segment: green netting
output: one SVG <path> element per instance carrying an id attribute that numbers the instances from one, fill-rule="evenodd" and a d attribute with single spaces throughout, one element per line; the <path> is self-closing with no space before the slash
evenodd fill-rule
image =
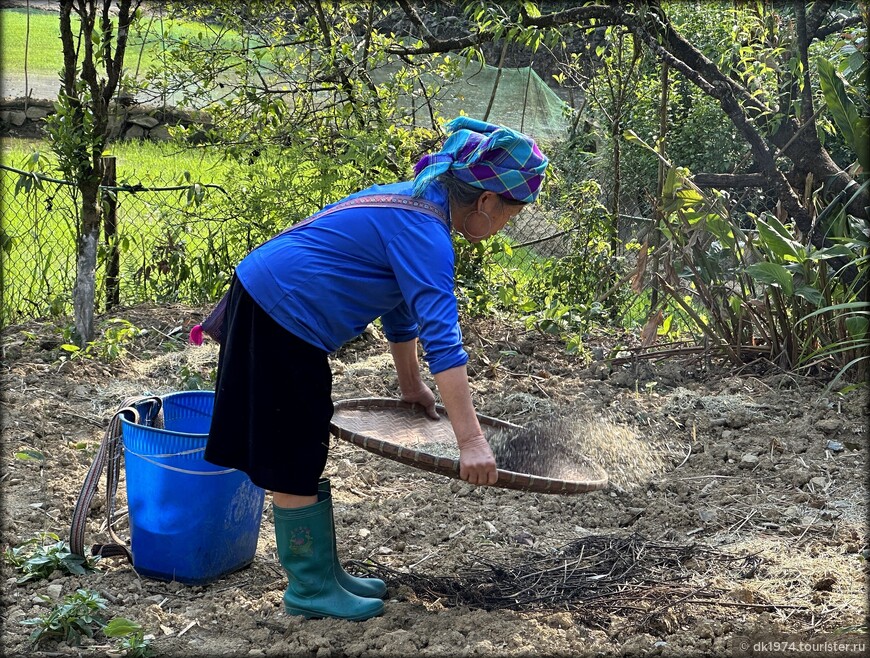
<path id="1" fill-rule="evenodd" d="M 564 138 L 570 127 L 570 106 L 549 87 L 540 76 L 529 67 L 499 69 L 493 66 L 470 63 L 456 80 L 451 82 L 424 73 L 422 80 L 426 83 L 441 86 L 437 96 L 432 101 L 433 109 L 447 121 L 461 114 L 499 124 L 521 131 L 540 141 L 547 141 Z M 432 127 L 430 113 L 419 98 L 403 97 L 398 102 L 414 113 L 414 120 L 417 125 Z M 388 65 L 369 74 L 377 84 L 386 81 L 397 69 L 397 65 Z M 492 106 L 487 113 L 492 98 Z"/>
<path id="2" fill-rule="evenodd" d="M 500 75 L 497 67 L 487 65 L 471 64 L 459 80 L 446 86 L 440 100 L 439 111 L 446 117 L 451 118 L 462 113 L 474 118 L 483 120 L 495 87 L 495 95 L 487 120 L 491 122 L 507 126 L 525 133 L 538 140 L 550 140 L 564 137 L 569 127 L 568 104 L 553 91 L 530 67 L 516 68 L 503 68 Z"/>

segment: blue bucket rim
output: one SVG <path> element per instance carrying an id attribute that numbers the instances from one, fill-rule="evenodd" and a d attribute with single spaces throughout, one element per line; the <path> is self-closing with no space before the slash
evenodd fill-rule
<path id="1" fill-rule="evenodd" d="M 173 430 L 168 430 L 164 428 L 155 427 L 133 422 L 122 416 L 121 419 L 122 426 L 127 425 L 137 428 L 142 428 L 146 429 L 150 432 L 157 432 L 161 434 L 188 438 L 198 440 L 208 439 L 210 433 L 202 433 L 180 432 Z"/>
<path id="2" fill-rule="evenodd" d="M 196 389 L 198 390 L 180 391 L 176 391 L 158 396 L 164 401 L 170 398 L 184 396 L 190 396 L 201 397 L 206 396 L 211 397 L 215 396 L 215 390 Z"/>

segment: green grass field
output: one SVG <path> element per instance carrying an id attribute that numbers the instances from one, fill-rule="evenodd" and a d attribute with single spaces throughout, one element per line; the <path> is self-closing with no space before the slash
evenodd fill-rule
<path id="1" fill-rule="evenodd" d="M 21 8 L 0 10 L 0 52 L 2 71 L 5 76 L 18 71 L 22 76 L 26 66 L 29 75 L 56 76 L 63 67 L 63 59 L 58 12 L 31 9 L 29 13 L 29 38 L 28 33 L 28 10 Z M 210 40 L 216 36 L 209 27 L 201 24 L 163 19 L 158 15 L 147 15 L 142 17 L 131 32 L 125 57 L 125 66 L 131 74 L 137 71 L 142 74 L 151 68 L 158 68 L 163 56 L 166 40 L 185 38 L 195 39 L 199 37 Z M 238 39 L 238 33 L 227 32 L 218 39 L 224 42 Z M 77 23 L 73 15 L 74 30 Z"/>
<path id="2" fill-rule="evenodd" d="M 222 160 L 219 153 L 202 149 L 185 149 L 170 143 L 139 141 L 127 141 L 112 144 L 106 154 L 116 156 L 117 177 L 119 181 L 126 180 L 132 183 L 140 183 L 146 186 L 166 186 L 180 184 L 185 171 L 190 172 L 192 179 L 203 183 L 218 183 L 228 175 L 230 165 Z M 34 150 L 40 153 L 38 170 L 50 176 L 57 176 L 55 158 L 47 141 L 12 138 L 3 138 L 2 143 L 2 164 L 20 169 L 31 158 Z"/>
<path id="3" fill-rule="evenodd" d="M 4 75 L 25 70 L 25 57 L 28 73 L 38 75 L 56 75 L 63 66 L 62 50 L 60 41 L 59 14 L 55 12 L 31 10 L 28 35 L 27 9 L 2 9 L 0 13 L 0 53 L 2 57 L 2 67 Z"/>

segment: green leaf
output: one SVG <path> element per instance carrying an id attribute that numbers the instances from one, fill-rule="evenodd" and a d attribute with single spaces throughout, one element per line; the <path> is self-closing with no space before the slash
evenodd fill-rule
<path id="1" fill-rule="evenodd" d="M 650 151 L 656 153 L 655 149 L 642 139 L 633 131 L 633 130 L 629 129 L 623 132 L 623 136 L 627 142 L 631 143 L 635 143 L 640 145 Z"/>
<path id="2" fill-rule="evenodd" d="M 773 254 L 786 261 L 801 262 L 804 258 L 803 247 L 797 242 L 793 240 L 785 227 L 773 215 L 767 215 L 765 219 L 757 218 L 756 223 L 762 244 L 768 248 Z"/>
<path id="3" fill-rule="evenodd" d="M 754 280 L 779 288 L 787 295 L 793 294 L 793 290 L 792 275 L 780 264 L 768 262 L 759 262 L 747 266 L 746 271 Z"/>
<path id="4" fill-rule="evenodd" d="M 689 203 L 694 202 L 699 202 L 703 201 L 703 197 L 697 190 L 690 188 L 683 188 L 678 190 L 676 194 L 677 198 L 679 198 Z"/>
<path id="5" fill-rule="evenodd" d="M 526 12 L 530 18 L 537 18 L 541 16 L 540 10 L 535 3 L 531 2 L 524 2 L 523 5 Z"/>
<path id="6" fill-rule="evenodd" d="M 728 299 L 729 305 L 731 309 L 735 316 L 739 316 L 743 303 L 742 298 L 736 295 L 730 295 Z"/>
<path id="7" fill-rule="evenodd" d="M 670 169 L 666 176 L 662 190 L 662 210 L 664 215 L 669 215 L 675 211 L 680 205 L 674 201 L 675 192 L 679 183 L 675 169 Z"/>
<path id="8" fill-rule="evenodd" d="M 796 325 L 815 316 L 820 314 L 837 312 L 842 311 L 850 311 L 850 315 L 857 315 L 870 316 L 870 303 L 866 302 L 849 302 L 845 303 L 835 304 L 814 311 L 799 319 Z"/>
<path id="9" fill-rule="evenodd" d="M 731 223 L 718 214 L 712 213 L 707 215 L 706 226 L 710 232 L 729 248 L 733 249 L 736 243 L 733 231 L 733 227 Z"/>
<path id="10" fill-rule="evenodd" d="M 83 575 L 87 572 L 81 565 L 78 561 L 66 560 L 65 562 L 67 570 L 72 574 L 79 575 Z"/>
<path id="11" fill-rule="evenodd" d="M 103 629 L 103 633 L 108 637 L 121 637 L 136 633 L 142 630 L 141 626 L 135 622 L 122 617 L 118 617 L 111 620 Z"/>
<path id="12" fill-rule="evenodd" d="M 865 60 L 864 54 L 861 51 L 857 50 L 854 52 L 852 52 L 848 59 L 848 63 L 849 67 L 852 71 L 857 73 L 861 68 L 864 64 Z"/>
<path id="13" fill-rule="evenodd" d="M 35 450 L 25 450 L 14 454 L 17 459 L 26 460 L 34 459 L 38 460 L 43 461 L 45 460 L 45 455 L 39 451 Z"/>
<path id="14" fill-rule="evenodd" d="M 846 141 L 856 153 L 860 164 L 865 171 L 870 169 L 870 147 L 867 143 L 870 127 L 870 118 L 860 116 L 856 105 L 848 96 L 844 82 L 837 73 L 833 64 L 825 58 L 817 58 L 817 67 L 819 74 L 819 82 L 828 108 L 835 123 Z"/>
<path id="15" fill-rule="evenodd" d="M 819 261 L 839 257 L 849 259 L 854 259 L 856 254 L 844 245 L 834 245 L 821 249 L 815 250 L 809 254 L 809 259 L 813 261 Z"/>
<path id="16" fill-rule="evenodd" d="M 666 335 L 669 333 L 674 316 L 672 314 L 665 316 L 665 317 L 661 325 L 657 330 L 657 335 L 662 336 Z"/>
<path id="17" fill-rule="evenodd" d="M 802 285 L 796 287 L 794 291 L 795 295 L 808 301 L 818 307 L 825 301 L 824 297 L 820 291 L 810 286 Z"/>
<path id="18" fill-rule="evenodd" d="M 868 337 L 868 326 L 870 326 L 870 321 L 867 317 L 857 316 L 851 316 L 845 319 L 845 325 L 848 333 L 852 338 L 865 339 Z"/>
<path id="19" fill-rule="evenodd" d="M 12 251 L 14 240 L 6 231 L 0 228 L 0 249 L 8 255 Z"/>

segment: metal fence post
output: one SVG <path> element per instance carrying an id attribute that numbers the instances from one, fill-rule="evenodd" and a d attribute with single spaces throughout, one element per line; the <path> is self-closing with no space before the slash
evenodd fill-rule
<path id="1" fill-rule="evenodd" d="M 103 221 L 104 239 L 106 247 L 105 286 L 105 302 L 107 310 L 119 305 L 120 301 L 119 288 L 119 275 L 120 261 L 119 246 L 117 238 L 117 191 L 113 189 L 104 191 L 102 199 L 103 205 Z M 116 187 L 116 156 L 103 156 L 104 172 L 103 185 L 112 188 Z"/>

